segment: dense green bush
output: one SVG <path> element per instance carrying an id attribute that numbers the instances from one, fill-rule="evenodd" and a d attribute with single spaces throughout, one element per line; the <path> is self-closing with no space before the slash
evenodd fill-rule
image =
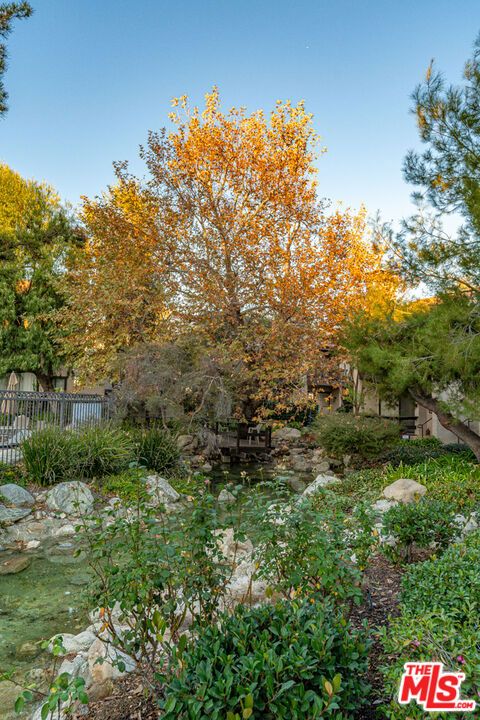
<path id="1" fill-rule="evenodd" d="M 402 603 L 406 611 L 420 614 L 430 611 L 437 611 L 446 613 L 456 621 L 462 623 L 479 617 L 480 613 L 480 531 L 467 536 L 465 542 L 454 544 L 438 559 L 434 559 L 410 566 L 402 581 Z"/>
<path id="2" fill-rule="evenodd" d="M 453 545 L 439 558 L 410 566 L 402 581 L 401 615 L 382 629 L 382 643 L 388 662 L 383 669 L 385 695 L 391 699 L 382 710 L 383 716 L 392 720 L 420 719 L 425 717 L 423 710 L 413 703 L 401 708 L 396 699 L 405 661 L 440 661 L 449 669 L 465 673 L 466 678 L 462 686 L 462 697 L 478 700 L 480 693 L 480 630 L 478 621 L 480 606 L 480 531 L 470 535 L 464 542 Z M 451 713 L 439 713 L 438 718 L 449 718 Z"/>
<path id="3" fill-rule="evenodd" d="M 450 455 L 459 455 L 468 460 L 476 460 L 473 452 L 463 444 L 443 444 L 436 438 L 430 437 L 407 440 L 401 440 L 396 447 L 385 453 L 382 458 L 394 467 L 401 465 L 406 466 L 410 466 L 419 464 L 428 460 Z"/>
<path id="4" fill-rule="evenodd" d="M 444 550 L 458 533 L 461 528 L 455 518 L 455 509 L 452 504 L 444 501 L 422 498 L 418 502 L 395 505 L 386 512 L 383 519 L 383 531 L 388 535 L 392 535 L 396 541 L 396 545 L 393 549 L 395 556 L 408 562 L 412 560 L 412 550 L 414 546 L 419 549 L 425 549 L 435 542 L 435 551 L 440 552 Z"/>
<path id="5" fill-rule="evenodd" d="M 169 432 L 162 428 L 156 427 L 152 427 L 147 429 L 135 430 L 133 434 L 138 462 L 149 469 L 161 473 L 174 469 L 178 462 L 179 458 L 179 452 L 174 438 Z"/>
<path id="6" fill-rule="evenodd" d="M 29 479 L 41 485 L 48 485 L 70 480 L 83 478 L 88 479 L 118 472 L 126 468 L 134 458 L 134 446 L 128 434 L 116 427 L 107 425 L 103 427 L 87 428 L 76 430 L 60 430 L 56 428 L 48 428 L 34 433 L 22 443 L 23 460 Z"/>
<path id="7" fill-rule="evenodd" d="M 177 672 L 167 682 L 162 703 L 164 720 L 183 720 L 208 717 L 214 720 L 237 720 L 241 718 L 298 720 L 328 717 L 347 720 L 355 715 L 365 702 L 368 690 L 366 682 L 368 643 L 364 633 L 354 630 L 329 603 L 282 601 L 274 605 L 251 608 L 239 606 L 232 615 L 224 615 L 218 624 L 205 628 L 178 658 Z"/>
<path id="8" fill-rule="evenodd" d="M 352 455 L 362 460 L 370 460 L 378 458 L 388 449 L 396 445 L 400 438 L 400 428 L 397 422 L 376 417 L 362 416 L 355 416 L 351 414 L 339 413 L 334 413 L 330 415 L 319 416 L 312 426 L 312 431 L 316 436 L 319 445 L 334 457 L 341 458 L 345 455 Z"/>

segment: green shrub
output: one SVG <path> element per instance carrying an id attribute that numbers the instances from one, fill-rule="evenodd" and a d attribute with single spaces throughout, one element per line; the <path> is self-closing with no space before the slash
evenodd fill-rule
<path id="1" fill-rule="evenodd" d="M 293 595 L 335 598 L 336 603 L 346 605 L 361 598 L 360 586 L 361 574 L 358 567 L 351 560 L 352 554 L 360 552 L 363 558 L 365 554 L 364 531 L 364 518 L 358 523 L 357 532 L 350 533 L 352 520 L 343 510 L 341 498 L 337 499 L 334 493 L 322 491 L 316 495 L 291 504 L 283 502 L 273 503 L 268 493 L 258 497 L 254 492 L 246 499 L 242 510 L 245 533 L 251 538 L 254 546 L 254 557 L 259 569 L 256 575 L 267 582 L 269 593 L 279 593 L 287 599 Z"/>
<path id="2" fill-rule="evenodd" d="M 354 717 L 365 701 L 368 691 L 365 677 L 369 644 L 363 632 L 355 631 L 330 604 L 282 601 L 270 606 L 251 608 L 239 606 L 232 615 L 224 615 L 218 624 L 202 630 L 199 635 L 177 659 L 177 671 L 167 682 L 161 704 L 163 720 L 183 720 L 208 717 L 214 720 L 236 720 L 242 718 L 269 720 L 334 717 L 340 720 Z"/>
<path id="3" fill-rule="evenodd" d="M 82 478 L 88 479 L 122 471 L 134 458 L 134 446 L 128 434 L 116 427 L 107 425 L 103 427 L 87 428 L 76 430 L 60 430 L 56 428 L 48 428 L 34 433 L 22 443 L 23 460 L 29 479 L 41 485 L 49 485 L 64 481 Z"/>
<path id="4" fill-rule="evenodd" d="M 459 625 L 447 615 L 427 612 L 426 614 L 405 614 L 393 620 L 388 628 L 382 628 L 382 643 L 388 661 L 382 669 L 384 681 L 383 696 L 389 699 L 381 709 L 380 717 L 392 720 L 423 720 L 427 717 L 423 709 L 412 702 L 406 706 L 399 705 L 397 700 L 401 676 L 406 662 L 434 661 L 443 663 L 449 670 L 465 673 L 466 677 L 462 685 L 462 697 L 477 700 L 480 694 L 480 629 L 477 621 L 464 625 Z M 436 719 L 449 720 L 454 714 L 450 712 L 432 714 Z M 465 713 L 465 718 L 469 716 L 474 717 L 475 713 Z"/>
<path id="5" fill-rule="evenodd" d="M 422 550 L 435 543 L 435 550 L 440 552 L 444 550 L 458 533 L 461 528 L 455 518 L 455 509 L 451 504 L 440 500 L 434 500 L 423 498 L 417 502 L 396 504 L 386 512 L 383 519 L 383 530 L 388 535 L 392 535 L 396 541 L 396 545 L 393 550 L 397 557 L 411 562 L 413 545 Z"/>
<path id="6" fill-rule="evenodd" d="M 21 465 L 5 464 L 0 464 L 0 485 L 12 483 L 22 486 L 26 484 L 27 480 L 24 469 Z"/>
<path id="7" fill-rule="evenodd" d="M 457 622 L 462 623 L 477 619 L 480 613 L 480 532 L 475 532 L 468 536 L 464 542 L 453 545 L 438 559 L 434 559 L 410 566 L 402 581 L 402 602 L 405 610 L 413 614 L 436 611 L 445 613 Z"/>
<path id="8" fill-rule="evenodd" d="M 140 497 L 145 497 L 146 487 L 144 479 L 145 471 L 137 467 L 132 467 L 120 473 L 99 478 L 97 484 L 99 491 L 109 495 L 119 497 L 126 502 L 132 504 Z"/>
<path id="9" fill-rule="evenodd" d="M 431 437 L 407 440 L 401 440 L 397 446 L 384 454 L 382 458 L 395 468 L 400 465 L 407 466 L 417 465 L 428 460 L 451 455 L 460 455 L 467 460 L 476 460 L 473 452 L 463 444 L 443 444 L 436 438 Z"/>
<path id="10" fill-rule="evenodd" d="M 138 495 L 136 505 L 127 513 L 119 512 L 114 508 L 95 517 L 84 520 L 85 542 L 88 562 L 93 571 L 89 590 L 89 607 L 101 607 L 103 619 L 109 629 L 113 646 L 140 662 L 138 670 L 151 668 L 160 653 L 168 657 L 173 651 L 172 643 L 179 641 L 180 630 L 188 615 L 195 628 L 215 621 L 223 605 L 231 570 L 221 550 L 222 537 L 219 531 L 224 529 L 215 497 L 208 493 L 204 493 L 191 500 L 187 510 L 172 514 L 160 512 Z M 112 614 L 119 611 L 126 622 L 118 629 L 112 621 Z"/>
<path id="11" fill-rule="evenodd" d="M 178 463 L 179 457 L 179 452 L 174 437 L 167 431 L 158 427 L 153 427 L 147 429 L 134 431 L 133 436 L 135 443 L 138 462 L 146 467 L 150 470 L 161 473 L 173 470 Z"/>
<path id="12" fill-rule="evenodd" d="M 384 453 L 386 448 L 392 447 L 399 442 L 400 429 L 397 422 L 376 417 L 358 416 L 342 413 L 334 413 L 330 415 L 319 416 L 313 425 L 312 430 L 316 435 L 319 444 L 330 454 L 340 459 L 345 455 L 352 455 L 365 461 L 378 458 Z"/>

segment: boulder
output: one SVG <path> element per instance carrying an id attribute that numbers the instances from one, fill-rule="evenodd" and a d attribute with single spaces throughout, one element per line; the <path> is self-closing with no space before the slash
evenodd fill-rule
<path id="1" fill-rule="evenodd" d="M 16 574 L 21 572 L 27 568 L 31 564 L 31 559 L 24 555 L 19 555 L 17 556 L 10 557 L 0 563 L 0 576 L 5 575 Z"/>
<path id="2" fill-rule="evenodd" d="M 67 655 L 88 651 L 89 649 L 96 640 L 96 636 L 91 630 L 86 630 L 76 635 L 65 633 L 61 633 L 53 638 L 52 639 L 52 643 L 55 638 L 60 637 L 62 638 L 62 643 Z"/>
<path id="3" fill-rule="evenodd" d="M 479 529 L 478 514 L 476 513 L 472 513 L 464 525 L 462 531 L 462 535 L 464 536 Z"/>
<path id="4" fill-rule="evenodd" d="M 156 474 L 147 477 L 145 481 L 147 491 L 151 499 L 153 505 L 164 505 L 168 506 L 179 501 L 181 496 L 170 484 L 166 479 Z"/>
<path id="5" fill-rule="evenodd" d="M 234 503 L 236 499 L 234 495 L 226 489 L 222 489 L 218 496 L 218 502 L 222 504 L 229 504 Z"/>
<path id="6" fill-rule="evenodd" d="M 330 470 L 330 463 L 328 460 L 324 460 L 314 465 L 315 472 L 319 473 L 317 474 L 322 474 Z"/>
<path id="7" fill-rule="evenodd" d="M 312 468 L 311 462 L 308 459 L 301 456 L 295 456 L 292 460 L 291 465 L 292 469 L 297 472 L 310 472 Z"/>
<path id="8" fill-rule="evenodd" d="M 284 441 L 288 442 L 298 440 L 302 435 L 301 431 L 295 428 L 284 427 L 274 431 L 272 434 L 272 439 L 275 441 Z"/>
<path id="9" fill-rule="evenodd" d="M 401 478 L 387 486 L 383 491 L 383 497 L 390 500 L 395 500 L 399 502 L 406 503 L 413 502 L 427 492 L 427 487 L 411 479 Z"/>
<path id="10" fill-rule="evenodd" d="M 27 516 L 31 513 L 31 508 L 9 508 L 4 505 L 0 504 L 0 526 L 7 526 L 17 522 Z"/>
<path id="11" fill-rule="evenodd" d="M 182 451 L 183 450 L 190 447 L 192 450 L 196 443 L 196 439 L 193 435 L 185 434 L 178 436 L 176 442 L 178 450 Z"/>
<path id="12" fill-rule="evenodd" d="M 89 649 L 87 656 L 90 674 L 94 683 L 100 685 L 108 681 L 121 677 L 135 669 L 135 663 L 133 659 L 117 649 L 105 643 L 98 637 Z M 125 672 L 121 672 L 114 663 L 121 660 L 125 665 Z"/>
<path id="13" fill-rule="evenodd" d="M 8 505 L 17 507 L 34 505 L 35 499 L 33 495 L 21 486 L 13 483 L 10 483 L 0 486 L 0 496 L 3 496 L 3 499 Z"/>
<path id="14" fill-rule="evenodd" d="M 313 495 L 323 488 L 340 483 L 341 481 L 337 478 L 333 476 L 323 474 L 319 474 L 316 478 L 311 484 L 309 484 L 303 492 L 303 496 L 309 496 Z"/>
<path id="15" fill-rule="evenodd" d="M 93 509 L 94 499 L 92 493 L 85 483 L 79 481 L 61 482 L 52 488 L 47 494 L 46 499 L 46 505 L 51 510 L 65 513 L 72 516 L 77 516 L 89 513 Z"/>

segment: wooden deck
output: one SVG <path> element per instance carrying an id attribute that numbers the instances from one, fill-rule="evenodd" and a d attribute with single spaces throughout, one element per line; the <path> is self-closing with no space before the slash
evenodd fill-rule
<path id="1" fill-rule="evenodd" d="M 273 447 L 270 428 L 260 431 L 253 427 L 238 425 L 236 430 L 222 430 L 217 427 L 215 433 L 218 447 L 223 454 L 230 456 L 231 459 L 240 455 L 240 453 L 254 456 L 259 454 L 268 453 Z"/>

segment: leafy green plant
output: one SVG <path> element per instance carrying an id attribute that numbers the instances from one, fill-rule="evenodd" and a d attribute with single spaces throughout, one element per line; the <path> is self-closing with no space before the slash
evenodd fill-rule
<path id="1" fill-rule="evenodd" d="M 364 632 L 354 630 L 331 603 L 314 603 L 312 599 L 300 601 L 281 601 L 272 606 L 265 605 L 254 608 L 239 606 L 232 615 L 222 615 L 218 623 L 204 628 L 182 653 L 175 655 L 174 673 L 160 676 L 166 684 L 161 704 L 164 720 L 183 720 L 207 717 L 217 720 L 276 719 L 296 720 L 331 716 L 339 720 L 351 718 L 365 702 L 368 690 L 365 678 L 369 643 Z"/>
<path id="2" fill-rule="evenodd" d="M 139 463 L 149 469 L 161 473 L 168 471 L 172 471 L 178 464 L 180 454 L 176 444 L 175 439 L 169 432 L 162 428 L 154 426 L 153 427 L 134 431 L 133 436 L 135 444 L 137 457 Z"/>
<path id="3" fill-rule="evenodd" d="M 315 421 L 311 429 L 315 434 L 319 445 L 324 448 L 327 452 L 335 457 L 341 458 L 345 455 L 352 455 L 363 461 L 379 458 L 388 447 L 392 447 L 398 443 L 400 434 L 400 429 L 397 422 L 376 417 L 362 416 L 356 416 L 346 413 L 334 413 L 330 415 L 319 416 Z"/>
<path id="4" fill-rule="evenodd" d="M 266 495 L 259 496 L 251 495 L 245 502 L 243 520 L 245 531 L 252 539 L 254 546 L 254 556 L 258 567 L 257 576 L 267 582 L 270 594 L 279 593 L 285 597 L 302 596 L 332 597 L 339 603 L 354 602 L 360 599 L 360 573 L 350 557 L 354 551 L 346 541 L 347 518 L 333 493 L 322 492 L 311 498 L 303 498 L 294 504 L 282 502 L 275 503 Z"/>
<path id="5" fill-rule="evenodd" d="M 135 507 L 120 513 L 115 508 L 99 517 L 83 521 L 89 564 L 93 572 L 93 579 L 90 585 L 90 604 L 100 608 L 104 627 L 110 633 L 112 645 L 141 664 L 147 670 L 155 664 L 160 651 L 168 658 L 173 651 L 173 643 L 179 640 L 185 623 L 201 626 L 213 621 L 222 603 L 231 571 L 220 550 L 221 538 L 218 531 L 223 529 L 214 496 L 204 492 L 191 501 L 187 509 L 171 515 L 148 505 L 140 493 Z M 119 615 L 120 623 L 125 626 L 119 632 L 115 618 Z"/>
<path id="6" fill-rule="evenodd" d="M 389 463 L 392 467 L 417 465 L 428 460 L 439 458 L 446 456 L 459 455 L 466 460 L 475 461 L 475 457 L 472 451 L 463 444 L 443 444 L 436 438 L 430 437 L 407 440 L 401 440 L 397 446 L 385 453 L 382 458 Z"/>
<path id="7" fill-rule="evenodd" d="M 480 612 L 480 531 L 467 536 L 464 542 L 451 545 L 439 559 L 433 559 L 409 567 L 402 581 L 402 602 L 407 612 L 420 614 L 435 610 L 446 614 L 459 622 L 476 621 Z"/>
<path id="8" fill-rule="evenodd" d="M 23 466 L 18 465 L 8 464 L 0 464 L 0 485 L 12 483 L 23 486 L 27 484 L 27 480 Z"/>
<path id="9" fill-rule="evenodd" d="M 404 504 L 400 503 L 389 509 L 385 514 L 383 520 L 383 528 L 385 533 L 394 537 L 396 541 L 396 547 L 384 546 L 390 550 L 393 550 L 398 558 L 410 562 L 412 558 L 413 547 L 424 549 L 435 543 L 435 552 L 442 552 L 454 538 L 460 529 L 459 523 L 455 518 L 455 509 L 451 504 L 440 500 L 432 500 L 423 497 L 417 502 Z"/>
<path id="10" fill-rule="evenodd" d="M 98 490 L 105 494 L 120 497 L 124 502 L 135 504 L 139 496 L 145 496 L 146 492 L 145 477 L 145 469 L 134 466 L 120 473 L 105 476 L 97 480 L 97 484 Z"/>
<path id="11" fill-rule="evenodd" d="M 83 478 L 89 479 L 119 472 L 127 468 L 134 458 L 134 446 L 128 434 L 121 429 L 113 425 L 105 425 L 100 427 L 89 427 L 73 432 L 73 444 L 77 460 L 79 473 Z"/>

